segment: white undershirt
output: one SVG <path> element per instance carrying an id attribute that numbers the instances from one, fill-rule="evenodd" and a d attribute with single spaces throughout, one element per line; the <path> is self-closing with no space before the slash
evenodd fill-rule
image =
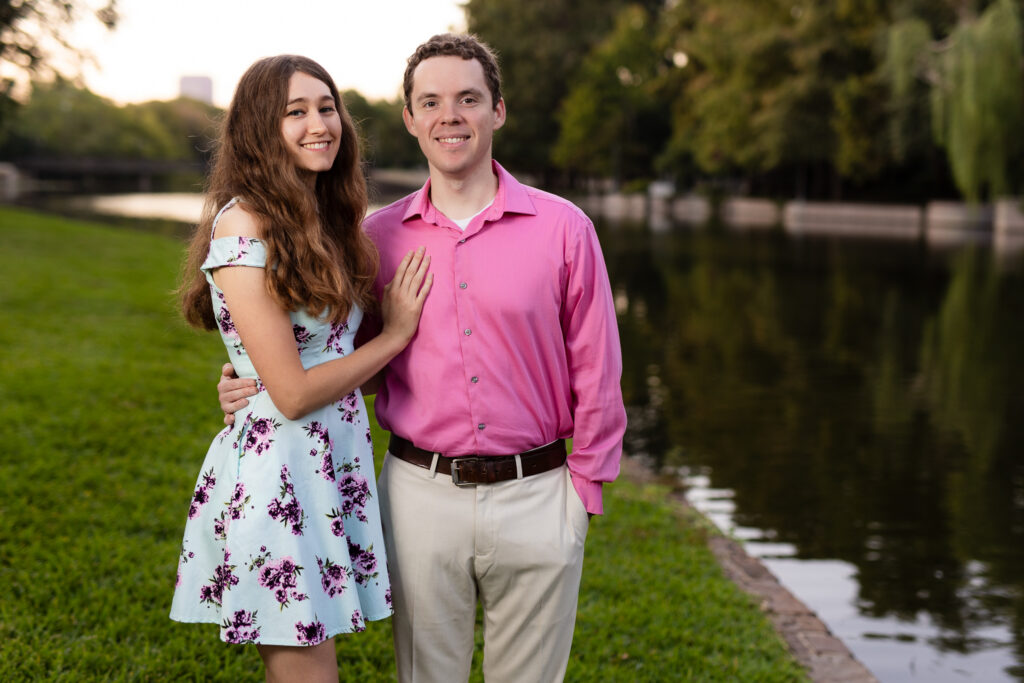
<path id="1" fill-rule="evenodd" d="M 472 221 L 474 219 L 493 205 L 493 198 L 492 201 L 475 214 L 467 218 L 461 219 L 450 219 L 454 223 L 462 230 L 464 231 Z"/>

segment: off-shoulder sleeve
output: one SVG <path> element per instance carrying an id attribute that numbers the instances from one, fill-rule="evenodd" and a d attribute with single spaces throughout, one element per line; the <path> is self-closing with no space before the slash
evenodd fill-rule
<path id="1" fill-rule="evenodd" d="M 249 237 L 231 236 L 212 240 L 208 256 L 202 265 L 200 269 L 208 274 L 213 270 L 220 267 L 243 266 L 263 268 L 266 264 L 266 250 L 264 244 L 258 239 Z"/>

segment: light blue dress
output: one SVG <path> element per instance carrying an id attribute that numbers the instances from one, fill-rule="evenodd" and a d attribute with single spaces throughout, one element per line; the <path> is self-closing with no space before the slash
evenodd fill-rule
<path id="1" fill-rule="evenodd" d="M 170 618 L 184 622 L 212 622 L 220 625 L 220 638 L 226 642 L 283 645 L 315 645 L 337 634 L 364 630 L 364 621 L 386 618 L 391 614 L 391 598 L 373 468 L 371 437 L 363 399 L 358 390 L 295 421 L 286 419 L 277 409 L 260 381 L 232 322 L 222 293 L 210 275 L 215 268 L 236 266 L 265 267 L 266 253 L 263 244 L 252 238 L 227 237 L 212 240 L 209 254 L 202 267 L 210 286 L 221 335 L 238 376 L 257 378 L 259 392 L 235 416 L 235 423 L 215 437 L 203 463 L 189 507 Z M 304 368 L 350 354 L 363 311 L 354 305 L 346 323 L 336 324 L 301 311 L 290 313 L 295 340 Z M 232 199 L 218 214 L 217 219 L 237 201 Z"/>

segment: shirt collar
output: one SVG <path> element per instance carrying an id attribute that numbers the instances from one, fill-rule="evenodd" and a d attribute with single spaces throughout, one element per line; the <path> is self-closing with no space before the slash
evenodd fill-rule
<path id="1" fill-rule="evenodd" d="M 536 215 L 537 211 L 526 187 L 520 183 L 496 161 L 492 159 L 492 168 L 498 179 L 498 190 L 493 202 L 485 212 L 485 220 L 492 221 L 497 220 L 507 212 L 530 215 Z M 402 218 L 404 222 L 416 216 L 429 223 L 437 225 L 440 214 L 430 200 L 430 191 L 431 181 L 429 177 L 423 187 L 415 193 L 408 205 Z"/>

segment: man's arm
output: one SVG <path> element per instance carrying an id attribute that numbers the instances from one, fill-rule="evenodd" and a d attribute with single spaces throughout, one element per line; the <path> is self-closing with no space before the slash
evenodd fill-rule
<path id="1" fill-rule="evenodd" d="M 562 323 L 573 403 L 574 434 L 573 449 L 568 462 L 574 485 L 589 514 L 603 513 L 601 483 L 613 481 L 618 476 L 626 419 L 620 384 L 622 368 L 620 342 L 609 278 L 595 230 L 588 219 L 585 223 L 571 238 L 575 241 L 568 245 L 566 255 L 569 272 L 565 294 Z"/>
<path id="2" fill-rule="evenodd" d="M 250 378 L 246 379 L 238 378 L 231 363 L 222 365 L 222 373 L 217 387 L 220 406 L 224 414 L 224 423 L 228 425 L 234 425 L 234 413 L 248 405 L 248 398 L 256 394 L 256 380 Z"/>

